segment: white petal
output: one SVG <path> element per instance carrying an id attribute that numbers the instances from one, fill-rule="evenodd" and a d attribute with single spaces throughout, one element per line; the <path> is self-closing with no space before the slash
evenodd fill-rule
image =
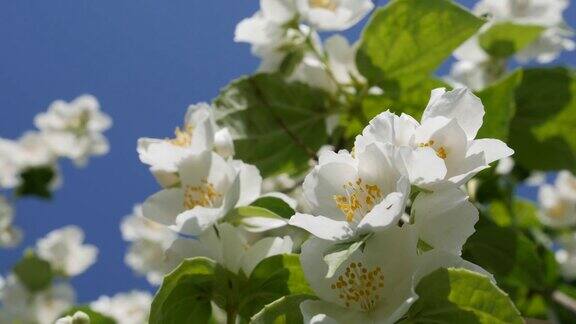
<path id="1" fill-rule="evenodd" d="M 319 300 L 306 300 L 299 305 L 303 316 L 303 323 L 308 324 L 327 324 L 350 323 L 370 323 L 370 318 L 360 312 L 344 308 L 338 305 Z"/>
<path id="2" fill-rule="evenodd" d="M 415 218 L 415 225 L 421 239 L 435 248 L 445 250 L 453 253 L 459 255 L 463 246 L 466 241 L 475 231 L 474 226 L 479 218 L 478 211 L 474 205 L 468 201 L 468 197 L 460 190 L 456 186 L 452 186 L 433 193 L 420 193 L 415 200 L 412 207 Z"/>
<path id="3" fill-rule="evenodd" d="M 239 167 L 240 187 L 240 195 L 237 204 L 239 206 L 243 206 L 248 205 L 261 196 L 262 178 L 258 169 L 254 166 L 249 164 L 242 163 Z"/>
<path id="4" fill-rule="evenodd" d="M 291 217 L 289 224 L 303 229 L 315 236 L 322 239 L 332 241 L 340 241 L 352 237 L 354 233 L 353 229 L 350 227 L 348 222 L 335 220 L 321 216 L 315 216 L 297 213 Z"/>
<path id="5" fill-rule="evenodd" d="M 503 142 L 499 140 L 495 139 L 479 139 L 473 141 L 468 151 L 468 154 L 474 154 L 478 153 L 483 152 L 485 157 L 486 163 L 489 164 L 493 162 L 512 155 L 514 154 L 514 150 L 510 148 Z"/>
<path id="6" fill-rule="evenodd" d="M 280 228 L 288 225 L 288 220 L 283 218 L 256 217 L 249 217 L 243 219 L 241 224 L 242 228 L 249 232 L 255 233 L 259 233 L 274 229 Z"/>
<path id="7" fill-rule="evenodd" d="M 426 252 L 420 256 L 418 261 L 419 265 L 418 270 L 414 278 L 415 286 L 422 278 L 440 268 L 463 268 L 478 273 L 487 277 L 495 284 L 497 284 L 492 274 L 477 265 L 462 259 L 460 256 L 440 250 L 433 250 Z"/>
<path id="8" fill-rule="evenodd" d="M 235 273 L 240 269 L 242 260 L 247 250 L 248 245 L 245 239 L 239 229 L 227 223 L 224 223 L 218 226 L 218 232 L 222 245 L 222 264 L 229 270 Z"/>
<path id="9" fill-rule="evenodd" d="M 399 165 L 405 169 L 405 174 L 409 177 L 410 183 L 424 188 L 428 188 L 428 185 L 438 182 L 444 179 L 447 173 L 447 169 L 444 162 L 436 153 L 432 148 L 427 147 L 423 148 L 411 149 L 407 147 L 402 147 L 399 151 Z"/>
<path id="10" fill-rule="evenodd" d="M 217 131 L 215 135 L 214 141 L 215 151 L 220 155 L 225 158 L 231 157 L 235 154 L 235 150 L 233 140 L 228 128 L 224 128 Z"/>
<path id="11" fill-rule="evenodd" d="M 253 269 L 264 259 L 275 255 L 292 253 L 293 244 L 292 239 L 288 236 L 283 238 L 277 237 L 269 237 L 261 239 L 249 248 L 245 254 L 242 263 L 242 268 L 245 274 L 249 276 Z"/>
<path id="12" fill-rule="evenodd" d="M 143 215 L 147 218 L 156 222 L 167 225 L 171 225 L 175 223 L 176 218 L 184 209 L 184 194 L 183 189 L 177 188 L 163 190 L 153 195 L 146 200 L 143 205 Z"/>
<path id="13" fill-rule="evenodd" d="M 403 193 L 395 192 L 390 194 L 378 204 L 362 219 L 358 225 L 358 229 L 360 233 L 365 233 L 381 231 L 390 226 L 395 226 L 403 214 L 406 203 L 404 202 L 407 198 Z"/>
<path id="14" fill-rule="evenodd" d="M 442 93 L 443 89 L 436 89 L 432 91 L 432 95 L 430 101 L 423 114 L 422 122 L 430 118 L 439 116 L 452 119 L 456 119 L 470 140 L 474 139 L 483 122 L 484 111 L 484 107 L 480 99 L 472 93 L 469 89 L 463 88 L 459 88 L 446 92 Z"/>
<path id="15" fill-rule="evenodd" d="M 294 18 L 296 11 L 293 1 L 289 0 L 260 0 L 260 7 L 265 17 L 277 23 L 284 23 Z"/>
<path id="16" fill-rule="evenodd" d="M 170 228 L 178 232 L 183 234 L 195 236 L 199 235 L 216 223 L 223 217 L 226 215 L 222 208 L 208 208 L 200 206 L 197 206 L 192 209 L 184 211 L 178 215 L 174 223 Z"/>

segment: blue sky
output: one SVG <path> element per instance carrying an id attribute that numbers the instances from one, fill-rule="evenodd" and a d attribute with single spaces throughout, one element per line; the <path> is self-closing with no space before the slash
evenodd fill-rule
<path id="1" fill-rule="evenodd" d="M 17 202 L 16 222 L 25 232 L 25 240 L 19 248 L 12 250 L 0 250 L 0 273 L 5 274 L 20 257 L 25 247 L 34 245 L 37 239 L 54 229 L 71 224 L 80 225 L 86 232 L 88 242 L 98 246 L 100 253 L 97 264 L 73 281 L 81 302 L 93 300 L 99 296 L 137 288 L 154 290 L 143 278 L 135 276 L 123 261 L 127 245 L 122 241 L 119 224 L 123 216 L 131 212 L 131 207 L 159 189 L 146 168 L 139 162 L 135 149 L 137 138 L 145 136 L 162 138 L 170 135 L 176 125 L 180 125 L 186 108 L 191 103 L 210 100 L 231 80 L 254 71 L 259 62 L 251 56 L 248 45 L 232 42 L 235 24 L 258 9 L 258 0 L 212 0 L 208 1 L 188 0 L 159 1 L 155 0 L 63 0 L 45 1 L 0 1 L 0 137 L 15 138 L 33 126 L 33 117 L 56 99 L 70 100 L 81 94 L 90 93 L 99 98 L 104 111 L 112 116 L 115 126 L 106 134 L 111 143 L 111 153 L 103 157 L 93 159 L 86 169 L 77 169 L 67 162 L 61 164 L 65 185 L 56 192 L 52 202 L 27 199 Z M 564 54 L 557 64 L 576 65 L 576 53 Z M 360 25 L 345 34 L 355 40 L 360 31 Z M 574 21 L 576 10 L 573 6 L 567 14 L 568 21 Z"/>

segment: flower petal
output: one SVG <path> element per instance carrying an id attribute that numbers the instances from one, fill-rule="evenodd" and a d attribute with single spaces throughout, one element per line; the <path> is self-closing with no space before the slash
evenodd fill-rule
<path id="1" fill-rule="evenodd" d="M 352 237 L 354 233 L 353 229 L 350 227 L 348 222 L 335 220 L 322 216 L 315 216 L 297 213 L 289 219 L 289 224 L 303 229 L 315 236 L 322 239 L 330 241 L 340 241 Z"/>
<path id="2" fill-rule="evenodd" d="M 147 218 L 156 222 L 167 225 L 173 225 L 177 217 L 184 209 L 184 192 L 181 188 L 164 189 L 150 197 L 144 202 L 142 209 L 143 215 Z"/>
<path id="3" fill-rule="evenodd" d="M 264 259 L 275 255 L 292 253 L 293 244 L 292 239 L 288 236 L 283 238 L 277 237 L 270 237 L 264 238 L 258 241 L 247 250 L 242 261 L 242 268 L 245 274 L 249 276 L 253 269 Z"/>
<path id="4" fill-rule="evenodd" d="M 476 154 L 481 152 L 484 153 L 486 164 L 489 164 L 493 162 L 512 155 L 514 154 L 514 150 L 510 148 L 503 142 L 499 140 L 495 139 L 479 139 L 473 141 L 470 146 L 468 150 L 468 154 Z"/>

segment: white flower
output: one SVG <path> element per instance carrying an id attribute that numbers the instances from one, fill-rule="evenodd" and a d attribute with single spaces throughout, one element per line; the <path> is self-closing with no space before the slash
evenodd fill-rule
<path id="1" fill-rule="evenodd" d="M 6 139 L 0 138 L 0 188 L 7 188 L 9 189 L 17 187 L 21 183 L 20 172 L 22 171 L 21 160 L 19 159 L 21 150 L 19 145 L 14 141 Z"/>
<path id="2" fill-rule="evenodd" d="M 165 273 L 171 270 L 167 265 L 164 259 L 164 252 L 178 236 L 165 226 L 152 221 L 143 216 L 141 206 L 137 204 L 134 208 L 133 214 L 124 218 L 121 225 L 121 231 L 124 240 L 131 242 L 129 249 L 125 257 L 125 262 L 134 270 L 138 273 L 146 276 L 147 280 L 154 285 L 158 285 L 161 283 Z"/>
<path id="3" fill-rule="evenodd" d="M 229 270 L 235 273 L 242 271 L 245 275 L 249 276 L 253 269 L 264 259 L 274 255 L 291 253 L 293 246 L 292 239 L 288 236 L 282 237 L 267 237 L 259 240 L 251 244 L 247 237 L 247 233 L 242 230 L 227 223 L 217 225 L 216 229 L 213 228 L 206 231 L 196 239 L 189 239 L 181 238 L 176 240 L 171 247 L 167 250 L 166 255 L 167 261 L 176 266 L 183 260 L 187 258 L 198 257 L 207 257 L 215 261 Z"/>
<path id="4" fill-rule="evenodd" d="M 181 186 L 165 189 L 149 197 L 143 205 L 143 213 L 145 217 L 162 224 L 167 225 L 172 229 L 183 234 L 198 235 L 221 219 L 236 206 L 245 206 L 257 199 L 260 195 L 262 179 L 256 167 L 237 161 L 226 161 L 220 156 L 210 151 L 205 151 L 201 153 L 189 155 L 178 164 L 178 174 Z"/>
<path id="5" fill-rule="evenodd" d="M 312 213 L 317 216 L 297 213 L 290 220 L 290 224 L 304 229 L 317 237 L 327 240 L 344 240 L 354 238 L 359 235 L 382 230 L 397 223 L 404 211 L 409 192 L 410 186 L 408 179 L 402 176 L 395 166 L 396 149 L 390 145 L 378 145 L 374 143 L 365 147 L 364 151 L 356 153 L 356 159 L 344 150 L 337 153 L 329 151 L 322 153 L 319 159 L 319 163 L 306 178 L 303 185 L 305 197 L 313 208 Z"/>
<path id="6" fill-rule="evenodd" d="M 557 58 L 562 50 L 573 50 L 576 44 L 568 38 L 573 37 L 573 33 L 566 25 L 563 18 L 563 12 L 569 5 L 569 1 L 565 0 L 482 0 L 475 5 L 474 12 L 478 15 L 489 15 L 493 22 L 510 22 L 518 24 L 533 25 L 541 26 L 546 28 L 538 40 L 531 44 L 520 52 L 516 57 L 521 61 L 527 61 L 535 58 L 539 63 L 547 63 L 552 61 Z"/>
<path id="7" fill-rule="evenodd" d="M 339 31 L 347 29 L 355 25 L 373 9 L 374 5 L 371 0 L 296 0 L 298 11 L 306 23 L 319 30 L 328 31 Z"/>
<path id="8" fill-rule="evenodd" d="M 539 186 L 543 185 L 546 181 L 546 173 L 544 172 L 537 171 L 533 171 L 527 179 L 526 177 L 525 184 L 528 186 Z"/>
<path id="9" fill-rule="evenodd" d="M 18 158 L 21 160 L 20 164 L 23 168 L 45 166 L 52 166 L 56 161 L 56 157 L 49 147 L 45 133 L 29 131 L 19 138 L 17 143 L 18 143 L 20 149 Z"/>
<path id="10" fill-rule="evenodd" d="M 495 173 L 499 175 L 506 175 L 510 174 L 513 169 L 515 165 L 515 160 L 511 157 L 507 157 L 502 159 L 501 159 L 497 165 L 496 170 L 495 168 Z"/>
<path id="11" fill-rule="evenodd" d="M 41 113 L 35 117 L 35 125 L 43 133 L 50 148 L 56 155 L 72 159 L 77 165 L 81 166 L 86 164 L 90 156 L 95 155 L 102 155 L 107 153 L 109 149 L 108 142 L 102 133 L 110 127 L 112 123 L 110 117 L 100 111 L 100 106 L 96 98 L 90 95 L 83 95 L 68 103 L 60 100 L 53 102 L 45 113 Z"/>
<path id="12" fill-rule="evenodd" d="M 455 50 L 453 54 L 457 61 L 452 65 L 447 81 L 455 87 L 467 87 L 475 91 L 481 90 L 498 78 L 494 65 L 496 62 L 491 60 L 490 55 L 484 51 L 479 42 L 479 34 L 472 37 Z M 483 31 L 489 28 L 489 24 L 486 24 L 481 30 Z"/>
<path id="13" fill-rule="evenodd" d="M 540 187 L 538 194 L 538 199 L 540 206 L 540 211 L 538 215 L 541 222 L 546 225 L 555 228 L 560 228 L 575 225 L 576 223 L 576 202 L 565 197 L 559 192 L 558 187 L 546 184 Z"/>
<path id="14" fill-rule="evenodd" d="M 219 130 L 215 122 L 214 115 L 214 110 L 209 104 L 203 103 L 189 106 L 185 117 L 185 121 L 182 129 L 176 127 L 174 139 L 163 139 L 141 138 L 138 141 L 138 152 L 141 161 L 150 166 L 150 169 L 161 185 L 165 187 L 174 185 L 178 180 L 175 174 L 178 170 L 177 166 L 179 162 L 190 154 L 196 154 L 208 150 L 213 150 L 225 158 L 232 156 L 234 153 L 234 148 L 231 136 L 226 128 Z"/>
<path id="15" fill-rule="evenodd" d="M 557 242 L 559 247 L 555 252 L 555 256 L 556 260 L 560 266 L 561 274 L 565 279 L 570 281 L 576 279 L 576 233 L 571 233 L 560 237 Z"/>
<path id="16" fill-rule="evenodd" d="M 88 315 L 81 311 L 77 311 L 72 315 L 66 316 L 59 319 L 54 323 L 56 324 L 90 324 L 90 319 Z"/>
<path id="17" fill-rule="evenodd" d="M 576 203 L 576 178 L 571 172 L 566 170 L 563 170 L 559 172 L 555 181 L 555 186 L 557 189 L 559 194 L 566 199 L 572 201 Z"/>
<path id="18" fill-rule="evenodd" d="M 363 252 L 357 250 L 336 272 L 334 276 L 326 278 L 327 266 L 323 258 L 324 253 L 331 246 L 332 242 L 314 238 L 310 239 L 302 246 L 301 263 L 307 281 L 319 300 L 304 301 L 300 306 L 304 319 L 304 323 L 393 323 L 402 317 L 418 297 L 413 289 L 422 277 L 441 267 L 462 267 L 486 273 L 478 267 L 463 260 L 456 255 L 434 250 L 418 256 L 417 251 L 418 235 L 413 227 L 406 225 L 401 228 L 395 225 L 375 234 L 367 241 Z"/>
<path id="19" fill-rule="evenodd" d="M 20 229 L 14 226 L 13 227 L 14 212 L 13 208 L 7 200 L 2 196 L 0 196 L 0 247 L 7 248 L 11 248 L 17 246 L 21 242 L 22 238 L 22 233 Z"/>
<path id="20" fill-rule="evenodd" d="M 480 99 L 467 89 L 461 88 L 446 92 L 443 88 L 432 90 L 431 99 L 423 114 L 421 123 L 406 115 L 397 116 L 387 111 L 375 117 L 357 138 L 355 144 L 356 152 L 360 152 L 368 145 L 375 142 L 392 144 L 400 147 L 402 163 L 405 167 L 405 173 L 409 176 L 411 183 L 427 189 L 433 188 L 446 182 L 451 182 L 459 185 L 463 184 L 480 171 L 489 167 L 490 163 L 497 161 L 514 153 L 505 143 L 496 139 L 475 139 L 478 131 L 482 125 L 485 111 Z"/>
<path id="21" fill-rule="evenodd" d="M 431 193 L 422 192 L 417 196 L 412 205 L 414 220 L 414 226 L 417 230 L 420 239 L 432 247 L 438 249 L 446 251 L 456 255 L 460 255 L 462 248 L 466 241 L 475 231 L 474 226 L 479 218 L 479 213 L 475 206 L 467 200 L 468 198 L 461 190 L 454 186 L 453 186 Z"/>
<path id="22" fill-rule="evenodd" d="M 83 272 L 95 262 L 99 250 L 94 245 L 83 244 L 84 236 L 83 230 L 76 226 L 67 226 L 60 229 L 55 230 L 51 232 L 44 238 L 38 240 L 36 249 L 39 257 L 49 262 L 55 271 L 59 271 L 68 276 L 76 276 Z"/>
<path id="23" fill-rule="evenodd" d="M 1 301 L 3 306 L 0 310 L 0 319 L 4 316 L 8 319 L 8 323 L 24 323 L 53 324 L 56 319 L 65 311 L 73 305 L 75 300 L 75 293 L 72 287 L 66 283 L 56 283 L 49 288 L 38 293 L 32 294 L 22 285 L 14 275 L 11 275 L 6 278 L 6 282 L 2 292 Z"/>
<path id="24" fill-rule="evenodd" d="M 97 312 L 104 314 L 114 319 L 119 324 L 136 324 L 147 323 L 148 318 L 151 305 L 153 299 L 150 293 L 141 291 L 132 291 L 128 293 L 119 293 L 112 297 L 102 296 L 97 300 L 91 303 L 90 304 L 90 308 Z"/>

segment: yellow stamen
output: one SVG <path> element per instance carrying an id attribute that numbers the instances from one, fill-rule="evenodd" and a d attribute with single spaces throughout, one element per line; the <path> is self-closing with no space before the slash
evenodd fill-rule
<path id="1" fill-rule="evenodd" d="M 210 183 L 206 180 L 202 180 L 200 185 L 196 186 L 191 186 L 189 185 L 185 186 L 184 203 L 184 208 L 188 210 L 192 209 L 197 206 L 208 207 L 212 207 L 216 202 L 222 195 L 216 191 L 215 187 Z"/>
<path id="2" fill-rule="evenodd" d="M 361 217 L 367 213 L 381 200 L 382 196 L 381 190 L 377 185 L 365 184 L 363 182 L 359 177 L 354 183 L 350 182 L 343 185 L 346 195 L 334 195 L 334 199 L 338 208 L 343 212 L 348 222 L 352 222 L 357 215 Z M 360 211 L 359 215 L 356 214 Z"/>
<path id="3" fill-rule="evenodd" d="M 175 138 L 169 140 L 170 143 L 177 146 L 182 147 L 187 147 L 191 145 L 192 141 L 192 136 L 193 128 L 191 125 L 187 125 L 182 131 L 178 126 L 175 130 Z"/>
<path id="4" fill-rule="evenodd" d="M 330 287 L 334 290 L 339 289 L 339 297 L 344 303 L 348 307 L 354 304 L 359 305 L 362 310 L 367 311 L 373 310 L 376 306 L 377 302 L 381 299 L 380 291 L 384 286 L 384 276 L 380 267 L 374 268 L 370 271 L 360 263 L 351 262 L 346 269 L 343 275 L 340 275 L 335 282 Z"/>
<path id="5" fill-rule="evenodd" d="M 436 149 L 434 146 L 435 141 L 434 140 L 430 140 L 426 143 L 422 143 L 418 144 L 418 147 L 429 147 L 435 150 L 438 157 L 443 158 L 441 159 L 446 159 L 448 154 L 447 155 L 447 150 L 442 146 Z"/>
<path id="6" fill-rule="evenodd" d="M 319 8 L 326 9 L 331 11 L 335 11 L 337 7 L 336 1 L 332 0 L 309 0 L 309 4 L 311 8 Z"/>

